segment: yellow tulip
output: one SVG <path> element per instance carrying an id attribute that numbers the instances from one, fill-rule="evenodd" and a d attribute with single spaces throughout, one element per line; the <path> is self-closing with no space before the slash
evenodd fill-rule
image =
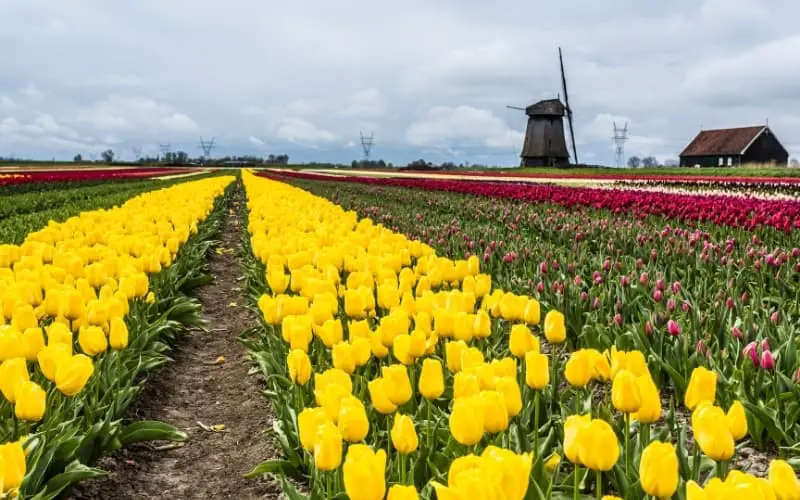
<path id="1" fill-rule="evenodd" d="M 352 353 L 356 368 L 357 367 L 365 366 L 372 355 L 370 338 L 358 337 L 350 341 L 352 348 Z"/>
<path id="2" fill-rule="evenodd" d="M 20 337 L 23 354 L 27 361 L 36 361 L 38 355 L 45 345 L 45 341 L 43 331 L 39 326 L 33 328 L 29 328 L 24 331 Z"/>
<path id="3" fill-rule="evenodd" d="M 532 325 L 538 325 L 540 321 L 540 305 L 537 299 L 530 298 L 526 303 L 523 315 L 524 320 L 527 324 Z"/>
<path id="4" fill-rule="evenodd" d="M 472 329 L 475 337 L 480 338 L 488 338 L 491 334 L 491 330 L 492 326 L 490 317 L 486 311 L 481 310 L 476 313 L 474 317 L 473 322 Z"/>
<path id="5" fill-rule="evenodd" d="M 571 463 L 576 464 L 580 464 L 579 455 L 580 443 L 583 438 L 582 435 L 583 430 L 591 423 L 591 415 L 569 415 L 564 423 L 564 437 L 563 446 L 564 454 Z"/>
<path id="6" fill-rule="evenodd" d="M 510 334 L 509 345 L 510 352 L 517 358 L 523 358 L 528 351 L 539 351 L 539 344 L 538 340 L 527 326 L 523 324 L 517 324 L 512 326 Z"/>
<path id="7" fill-rule="evenodd" d="M 94 372 L 94 366 L 91 359 L 87 356 L 82 354 L 76 354 L 57 365 L 55 377 L 56 388 L 65 395 L 70 396 L 74 396 L 82 390 Z"/>
<path id="8" fill-rule="evenodd" d="M 73 335 L 66 324 L 55 322 L 45 328 L 47 335 L 47 345 L 62 344 L 72 346 L 73 342 Z"/>
<path id="9" fill-rule="evenodd" d="M 418 493 L 416 489 L 413 485 L 409 486 L 405 485 L 395 484 L 390 487 L 387 495 L 386 500 L 418 500 L 419 498 Z"/>
<path id="10" fill-rule="evenodd" d="M 350 443 L 354 443 L 362 441 L 366 436 L 369 430 L 369 423 L 363 403 L 356 396 L 348 395 L 343 398 L 340 404 L 338 419 L 338 427 L 343 439 Z"/>
<path id="11" fill-rule="evenodd" d="M 27 472 L 26 459 L 25 453 L 21 441 L 15 441 L 0 445 L 0 493 L 5 493 L 19 488 Z"/>
<path id="12" fill-rule="evenodd" d="M 428 358 L 423 361 L 422 366 L 421 373 L 418 386 L 420 394 L 427 400 L 433 400 L 438 398 L 444 393 L 444 377 L 441 363 L 439 360 Z"/>
<path id="13" fill-rule="evenodd" d="M 775 459 L 770 462 L 768 473 L 769 482 L 778 500 L 793 500 L 800 499 L 800 483 L 793 468 L 785 460 Z"/>
<path id="14" fill-rule="evenodd" d="M 17 419 L 35 422 L 41 420 L 45 412 L 46 404 L 46 393 L 37 383 L 28 381 L 22 383 L 17 386 L 16 392 L 15 415 Z"/>
<path id="15" fill-rule="evenodd" d="M 460 372 L 455 374 L 453 385 L 453 398 L 454 400 L 459 398 L 471 396 L 478 394 L 480 391 L 480 386 L 478 376 L 470 372 Z"/>
<path id="16" fill-rule="evenodd" d="M 588 349 L 589 355 L 589 363 L 592 369 L 592 378 L 604 382 L 611 380 L 611 369 L 608 360 L 608 358 L 598 351 L 594 349 Z"/>
<path id="17" fill-rule="evenodd" d="M 86 307 L 85 300 L 81 292 L 75 289 L 70 289 L 63 297 L 64 302 L 61 304 L 60 310 L 66 319 L 73 321 L 77 320 L 85 314 Z"/>
<path id="18" fill-rule="evenodd" d="M 388 383 L 384 378 L 380 377 L 373 380 L 368 383 L 368 389 L 373 407 L 380 413 L 386 415 L 393 413 L 397 410 L 397 405 L 393 403 L 389 396 L 387 388 Z"/>
<path id="19" fill-rule="evenodd" d="M 492 434 L 505 431 L 509 425 L 509 421 L 508 412 L 503 394 L 495 390 L 490 390 L 486 391 L 482 391 L 479 395 L 482 406 L 484 431 Z"/>
<path id="20" fill-rule="evenodd" d="M 632 413 L 636 412 L 640 409 L 642 402 L 636 378 L 632 373 L 626 370 L 621 370 L 614 379 L 612 385 L 612 403 L 617 410 L 623 413 Z"/>
<path id="21" fill-rule="evenodd" d="M 551 473 L 554 471 L 561 461 L 561 457 L 558 453 L 554 453 L 545 461 L 544 465 L 546 470 Z"/>
<path id="22" fill-rule="evenodd" d="M 565 366 L 564 375 L 566 380 L 571 386 L 580 388 L 585 386 L 590 382 L 592 373 L 588 351 L 582 349 L 572 353 Z"/>
<path id="23" fill-rule="evenodd" d="M 545 323 L 544 330 L 546 339 L 553 344 L 559 344 L 564 342 L 566 338 L 565 316 L 560 312 L 555 310 L 549 310 L 545 317 Z"/>
<path id="24" fill-rule="evenodd" d="M 316 468 L 321 471 L 331 471 L 335 470 L 340 466 L 342 458 L 342 437 L 337 427 L 328 420 L 319 426 L 316 437 L 313 455 Z"/>
<path id="25" fill-rule="evenodd" d="M 685 406 L 690 410 L 694 410 L 697 405 L 702 401 L 706 401 L 714 403 L 716 391 L 717 375 L 715 372 L 700 366 L 694 369 L 691 375 L 684 399 Z"/>
<path id="26" fill-rule="evenodd" d="M 302 447 L 307 451 L 312 452 L 316 443 L 318 429 L 324 423 L 329 421 L 327 414 L 323 408 L 319 407 L 306 407 L 297 415 L 299 435 Z"/>
<path id="27" fill-rule="evenodd" d="M 349 446 L 343 466 L 343 479 L 345 491 L 350 500 L 383 500 L 386 489 L 385 475 L 386 463 L 386 452 L 382 448 L 375 452 L 368 446 L 363 444 L 357 444 Z M 390 490 L 389 497 L 393 496 Z"/>
<path id="28" fill-rule="evenodd" d="M 692 423 L 695 440 L 704 454 L 718 462 L 727 461 L 733 456 L 735 449 L 734 437 L 731 433 L 726 416 L 722 409 L 704 401 L 705 404 L 698 406 L 692 416 Z"/>
<path id="29" fill-rule="evenodd" d="M 11 404 L 16 401 L 15 393 L 19 385 L 30 380 L 30 376 L 27 369 L 26 360 L 22 357 L 5 360 L 0 366 L 0 391 L 3 395 Z"/>
<path id="30" fill-rule="evenodd" d="M 16 330 L 22 332 L 29 328 L 34 328 L 38 327 L 38 322 L 32 306 L 28 304 L 29 305 L 24 305 L 18 306 L 14 309 L 11 324 Z"/>
<path id="31" fill-rule="evenodd" d="M 410 400 L 412 396 L 412 389 L 406 367 L 400 364 L 395 364 L 382 367 L 382 376 L 385 382 L 384 387 L 390 400 L 394 405 L 401 406 Z"/>
<path id="32" fill-rule="evenodd" d="M 506 409 L 508 413 L 508 417 L 512 418 L 520 414 L 523 405 L 520 388 L 515 378 L 498 378 L 496 382 L 496 390 L 502 394 L 505 402 Z"/>
<path id="33" fill-rule="evenodd" d="M 394 338 L 393 345 L 393 355 L 398 362 L 404 365 L 408 365 L 413 364 L 414 360 L 410 353 L 411 337 L 409 334 L 401 334 Z"/>
<path id="34" fill-rule="evenodd" d="M 407 455 L 417 450 L 418 444 L 418 437 L 414 427 L 413 420 L 408 416 L 396 413 L 390 435 L 394 448 L 401 454 Z"/>
<path id="35" fill-rule="evenodd" d="M 702 487 L 698 483 L 693 480 L 688 480 L 686 484 L 686 500 L 708 500 L 708 497 Z"/>
<path id="36" fill-rule="evenodd" d="M 483 417 L 484 413 L 481 400 L 479 395 L 464 397 L 453 400 L 453 407 L 449 417 L 449 428 L 452 435 L 455 440 L 462 445 L 471 446 L 477 444 L 483 436 L 484 432 L 484 424 Z"/>
<path id="37" fill-rule="evenodd" d="M 110 320 L 109 344 L 112 349 L 117 350 L 125 349 L 128 345 L 129 339 L 129 332 L 125 322 L 122 318 L 115 317 Z"/>
<path id="38" fill-rule="evenodd" d="M 450 372 L 454 374 L 461 371 L 461 355 L 467 348 L 467 344 L 462 341 L 448 341 L 445 345 L 445 350 L 447 367 Z"/>
<path id="39" fill-rule="evenodd" d="M 481 455 L 482 465 L 488 469 L 494 469 L 499 477 L 503 492 L 503 498 L 522 500 L 526 495 L 530 480 L 533 455 L 532 453 L 517 454 L 509 450 L 492 445 L 488 445 Z"/>
<path id="40" fill-rule="evenodd" d="M 106 335 L 100 327 L 94 326 L 88 326 L 80 329 L 78 340 L 80 346 L 83 352 L 88 356 L 93 357 L 104 352 L 108 349 L 108 341 Z"/>
<path id="41" fill-rule="evenodd" d="M 659 392 L 649 372 L 635 378 L 641 399 L 641 405 L 638 411 L 631 415 L 633 419 L 644 424 L 651 424 L 657 422 L 660 418 L 662 409 Z"/>
<path id="42" fill-rule="evenodd" d="M 312 371 L 312 368 L 310 360 L 306 352 L 300 349 L 292 349 L 287 356 L 287 366 L 289 373 L 289 377 L 292 382 L 299 385 L 305 385 L 310 379 Z"/>
<path id="43" fill-rule="evenodd" d="M 469 371 L 474 369 L 483 364 L 484 364 L 484 356 L 482 351 L 475 347 L 468 347 L 461 352 L 460 369 L 464 371 Z"/>
<path id="44" fill-rule="evenodd" d="M 618 461 L 620 454 L 620 450 L 618 441 L 613 429 L 608 422 L 601 419 L 592 419 L 580 432 L 577 439 L 578 449 L 578 458 L 583 465 L 592 470 L 606 472 L 610 470 Z"/>
<path id="45" fill-rule="evenodd" d="M 747 435 L 748 429 L 746 416 L 744 408 L 740 401 L 736 400 L 732 404 L 727 413 L 726 416 L 730 430 L 735 440 L 739 440 L 743 438 Z"/>
<path id="46" fill-rule="evenodd" d="M 529 351 L 525 357 L 526 379 L 526 383 L 531 389 L 540 390 L 547 386 L 550 382 L 549 369 L 549 361 L 547 355 L 534 351 Z"/>
<path id="47" fill-rule="evenodd" d="M 639 468 L 640 480 L 643 490 L 649 495 L 660 498 L 672 497 L 677 489 L 679 478 L 679 464 L 674 445 L 658 441 L 653 441 L 643 450 Z"/>
<path id="48" fill-rule="evenodd" d="M 351 375 L 355 369 L 355 360 L 352 346 L 347 342 L 340 342 L 333 346 L 332 353 L 332 363 L 334 367 L 343 371 Z"/>
<path id="49" fill-rule="evenodd" d="M 47 346 L 41 350 L 37 357 L 39 367 L 45 377 L 51 382 L 55 382 L 56 373 L 59 366 L 70 359 L 72 355 L 71 345 L 55 343 Z"/>

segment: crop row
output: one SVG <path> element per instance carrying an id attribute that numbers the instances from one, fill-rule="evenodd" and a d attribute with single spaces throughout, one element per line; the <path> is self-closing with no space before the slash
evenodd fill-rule
<path id="1" fill-rule="evenodd" d="M 578 206 L 608 209 L 615 213 L 625 212 L 633 219 L 656 215 L 683 221 L 707 221 L 722 225 L 745 228 L 751 230 L 762 227 L 772 227 L 788 233 L 800 227 L 800 201 L 767 200 L 718 195 L 693 195 L 630 190 L 618 190 L 566 187 L 547 184 L 514 184 L 506 182 L 454 181 L 434 179 L 403 179 L 348 176 L 336 176 L 338 181 L 375 185 L 423 188 L 427 190 L 463 193 L 508 199 L 531 203 L 547 202 L 568 208 Z M 316 174 L 285 171 L 277 178 L 316 180 L 325 180 L 331 177 Z"/>
<path id="2" fill-rule="evenodd" d="M 11 174 L 0 174 L 0 186 L 5 186 L 19 184 L 43 183 L 79 182 L 100 180 L 104 181 L 121 179 L 154 177 L 168 175 L 172 175 L 191 172 L 192 169 L 184 168 L 140 167 L 138 168 L 121 168 L 61 170 L 43 170 L 39 171 L 33 170 L 16 172 Z"/>
<path id="3" fill-rule="evenodd" d="M 0 494 L 42 500 L 60 497 L 75 482 L 105 474 L 92 466 L 101 455 L 131 443 L 150 439 L 184 440 L 185 434 L 164 423 L 145 421 L 123 426 L 121 417 L 142 386 L 146 373 L 166 362 L 170 345 L 186 326 L 202 324 L 199 303 L 184 294 L 207 280 L 204 263 L 213 235 L 218 231 L 225 190 L 234 178 L 218 177 L 179 184 L 141 194 L 110 210 L 88 211 L 28 234 L 20 245 L 0 244 L 0 444 Z"/>
<path id="4" fill-rule="evenodd" d="M 622 276 L 624 258 L 615 252 L 590 283 L 571 281 L 577 265 L 595 260 L 590 254 L 555 255 L 541 242 L 533 248 L 548 260 L 535 267 L 542 286 L 521 285 L 495 260 L 475 254 L 436 252 L 445 245 L 441 235 L 434 246 L 392 230 L 400 215 L 364 217 L 301 189 L 246 173 L 250 259 L 247 263 L 248 289 L 261 314 L 261 324 L 248 333 L 246 344 L 264 375 L 278 416 L 274 425 L 285 458 L 262 463 L 251 474 L 278 473 L 290 498 L 302 497 L 285 477 L 303 480 L 313 497 L 366 499 L 397 498 L 560 498 L 613 493 L 625 498 L 738 498 L 742 490 L 762 498 L 794 498 L 800 487 L 790 462 L 772 459 L 766 479 L 736 470 L 738 450 L 766 439 L 764 413 L 785 418 L 794 395 L 775 369 L 776 357 L 785 363 L 795 341 L 754 343 L 760 366 L 731 348 L 727 366 L 708 354 L 715 345 L 699 354 L 691 340 L 702 329 L 677 321 L 696 290 L 646 276 L 618 287 L 601 283 Z M 576 325 L 575 305 L 584 292 L 607 308 L 619 297 L 633 309 L 652 307 L 664 320 L 651 324 L 649 334 L 643 323 Z M 419 205 L 395 207 L 419 228 L 427 226 L 431 199 L 452 197 L 462 212 L 481 213 L 505 202 L 494 199 L 465 209 L 466 196 L 427 192 Z M 504 218 L 492 222 L 515 237 L 530 219 L 509 218 L 506 206 L 491 213 Z M 445 229 L 464 242 L 468 221 L 453 217 Z M 378 210 L 395 201 L 389 188 L 373 188 Z M 564 222 L 548 219 L 545 231 L 557 235 Z M 770 334 L 793 334 L 776 320 Z M 328 194 L 338 203 L 349 196 L 335 189 Z M 562 290 L 566 291 L 542 298 L 544 289 Z M 662 297 L 647 303 L 653 289 Z"/>

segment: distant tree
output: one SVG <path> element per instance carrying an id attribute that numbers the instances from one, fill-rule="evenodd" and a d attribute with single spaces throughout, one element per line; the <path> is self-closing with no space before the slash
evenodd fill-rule
<path id="1" fill-rule="evenodd" d="M 115 154 L 113 150 L 109 149 L 107 149 L 107 150 L 101 153 L 101 157 L 105 163 L 112 163 L 114 159 Z"/>
<path id="2" fill-rule="evenodd" d="M 679 161 L 674 159 L 667 159 L 669 160 L 665 160 L 663 164 L 664 164 L 665 167 L 674 167 L 679 165 Z"/>
<path id="3" fill-rule="evenodd" d="M 76 154 L 73 159 L 74 162 L 78 163 L 83 161 L 82 155 L 80 154 Z"/>
<path id="4" fill-rule="evenodd" d="M 797 160 L 799 159 L 793 158 L 792 158 L 789 163 L 790 167 L 795 168 L 800 167 L 800 161 Z"/>
<path id="5" fill-rule="evenodd" d="M 178 165 L 184 165 L 184 164 L 188 163 L 188 158 L 189 158 L 187 153 L 183 151 L 178 151 L 174 156 L 174 163 Z"/>
<path id="6" fill-rule="evenodd" d="M 640 157 L 636 156 L 630 156 L 627 162 L 629 168 L 636 168 L 640 167 L 641 163 Z"/>
<path id="7" fill-rule="evenodd" d="M 644 157 L 641 161 L 643 167 L 650 167 L 650 168 L 658 166 L 658 162 L 656 158 L 652 156 L 646 156 L 648 157 Z"/>

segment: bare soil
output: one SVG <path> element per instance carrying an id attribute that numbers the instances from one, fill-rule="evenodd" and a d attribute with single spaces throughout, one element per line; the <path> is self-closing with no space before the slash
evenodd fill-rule
<path id="1" fill-rule="evenodd" d="M 159 443 L 134 445 L 103 458 L 97 466 L 109 472 L 108 476 L 78 484 L 69 497 L 75 500 L 92 499 L 137 500 L 153 498 L 188 499 L 256 499 L 281 497 L 279 484 L 260 479 L 247 479 L 242 476 L 263 460 L 277 457 L 280 449 L 266 437 L 265 430 L 271 428 L 273 415 L 257 379 L 248 375 L 250 365 L 244 348 L 237 341 L 238 334 L 254 324 L 255 319 L 244 305 L 246 300 L 240 284 L 240 268 L 237 260 L 243 228 L 239 216 L 243 202 L 240 189 L 234 197 L 220 235 L 221 250 L 210 258 L 210 266 L 215 282 L 198 290 L 196 296 L 201 302 L 209 327 L 209 332 L 196 331 L 178 344 L 172 354 L 174 361 L 152 376 L 128 414 L 130 420 L 159 420 L 172 424 L 188 433 L 189 439 L 181 446 Z M 203 428 L 224 424 L 224 430 L 217 432 Z M 219 355 L 225 357 L 225 363 L 214 364 Z"/>

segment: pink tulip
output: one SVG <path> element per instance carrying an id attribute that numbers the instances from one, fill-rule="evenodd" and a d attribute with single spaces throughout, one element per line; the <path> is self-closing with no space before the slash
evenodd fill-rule
<path id="1" fill-rule="evenodd" d="M 586 291 L 582 291 L 580 295 L 580 299 L 583 303 L 584 302 L 587 300 L 588 300 L 588 294 Z"/>
<path id="2" fill-rule="evenodd" d="M 615 323 L 619 326 L 621 326 L 623 322 L 623 318 L 621 314 L 617 313 L 614 317 L 614 319 Z"/>
<path id="3" fill-rule="evenodd" d="M 669 320 L 667 323 L 667 330 L 670 335 L 675 336 L 679 335 L 682 331 L 680 326 L 678 323 L 673 320 Z"/>
<path id="4" fill-rule="evenodd" d="M 775 368 L 775 360 L 770 350 L 766 350 L 762 352 L 760 364 L 761 368 L 765 370 L 770 371 Z"/>
<path id="5" fill-rule="evenodd" d="M 779 320 L 779 315 L 777 311 L 776 311 L 771 314 L 770 319 L 772 323 L 777 324 Z"/>
<path id="6" fill-rule="evenodd" d="M 757 349 L 757 345 L 755 341 L 748 343 L 742 350 L 743 355 L 750 358 L 754 366 L 759 367 L 759 361 Z"/>
<path id="7" fill-rule="evenodd" d="M 742 330 L 735 326 L 733 326 L 731 330 L 731 334 L 734 338 L 739 339 L 743 339 L 744 335 L 742 331 Z"/>
<path id="8" fill-rule="evenodd" d="M 642 272 L 639 278 L 639 280 L 640 284 L 645 285 L 647 284 L 648 280 L 648 276 L 647 272 Z"/>
<path id="9" fill-rule="evenodd" d="M 541 294 L 544 290 L 544 285 L 542 281 L 538 282 L 536 288 L 537 292 Z"/>
<path id="10" fill-rule="evenodd" d="M 691 308 L 691 303 L 687 300 L 685 300 L 682 304 L 682 306 L 681 306 L 684 313 L 688 313 Z"/>
<path id="11" fill-rule="evenodd" d="M 770 344 L 768 338 L 763 338 L 760 344 L 761 350 L 762 351 L 769 351 L 770 349 Z"/>
<path id="12" fill-rule="evenodd" d="M 675 300 L 673 298 L 669 298 L 667 302 L 667 308 L 669 312 L 673 312 L 676 306 Z"/>
<path id="13" fill-rule="evenodd" d="M 657 289 L 658 290 L 655 290 L 653 294 L 653 298 L 656 302 L 660 302 L 662 298 L 662 291 Z"/>
<path id="14" fill-rule="evenodd" d="M 581 285 L 582 281 L 579 275 L 576 275 L 573 280 L 573 282 L 575 286 L 579 286 Z"/>
<path id="15" fill-rule="evenodd" d="M 663 291 L 665 286 L 664 281 L 663 279 L 658 279 L 656 282 L 656 286 L 658 290 Z"/>
<path id="16" fill-rule="evenodd" d="M 599 309 L 601 304 L 600 301 L 601 300 L 597 297 L 595 297 L 592 305 L 594 309 Z"/>
<path id="17" fill-rule="evenodd" d="M 646 335 L 651 336 L 653 335 L 653 328 L 651 323 L 648 319 L 645 324 L 645 331 Z"/>
<path id="18" fill-rule="evenodd" d="M 743 304 L 747 302 L 749 298 L 748 294 L 746 291 L 742 293 L 740 297 L 740 300 Z"/>
<path id="19" fill-rule="evenodd" d="M 620 277 L 620 282 L 623 287 L 627 287 L 629 284 L 629 280 L 627 276 L 625 275 L 624 275 Z"/>
<path id="20" fill-rule="evenodd" d="M 672 286 L 672 289 L 674 294 L 678 294 L 680 292 L 681 286 L 680 282 L 679 281 L 675 281 Z"/>
<path id="21" fill-rule="evenodd" d="M 705 345 L 704 341 L 701 338 L 696 344 L 696 352 L 701 355 L 705 356 L 707 354 L 708 350 L 708 349 Z"/>

